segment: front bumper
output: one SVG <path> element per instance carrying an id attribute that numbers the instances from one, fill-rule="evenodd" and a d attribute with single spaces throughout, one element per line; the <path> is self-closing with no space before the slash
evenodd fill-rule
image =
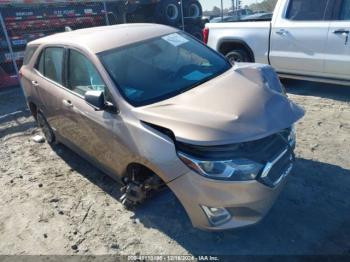
<path id="1" fill-rule="evenodd" d="M 266 214 L 272 206 L 287 180 L 285 176 L 276 187 L 272 188 L 265 185 L 257 181 L 239 182 L 216 181 L 203 177 L 192 171 L 168 184 L 168 185 L 175 194 L 187 212 L 194 227 L 206 230 L 226 230 L 251 225 L 260 221 Z M 209 221 L 201 206 L 212 207 L 223 207 L 227 209 L 232 216 L 230 220 L 223 224 L 218 226 L 213 226 Z"/>
<path id="2" fill-rule="evenodd" d="M 276 156 L 275 160 L 267 163 L 265 168 L 261 175 L 257 180 L 249 181 L 225 181 L 215 180 L 199 175 L 195 172 L 191 171 L 168 184 L 168 185 L 183 205 L 192 222 L 193 226 L 205 230 L 216 231 L 225 230 L 252 225 L 260 221 L 267 213 L 272 206 L 285 184 L 288 176 L 291 172 L 294 164 L 293 153 L 289 150 L 285 150 Z M 203 209 L 203 206 L 214 208 L 224 208 L 230 213 L 231 218 L 218 226 L 211 223 Z M 282 167 L 280 163 L 284 163 Z"/>

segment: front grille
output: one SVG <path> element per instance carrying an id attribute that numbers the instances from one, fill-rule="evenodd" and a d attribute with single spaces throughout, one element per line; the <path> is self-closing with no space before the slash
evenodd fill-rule
<path id="1" fill-rule="evenodd" d="M 261 176 L 257 179 L 261 182 L 271 187 L 273 187 L 277 185 L 281 180 L 284 176 L 288 175 L 291 170 L 293 166 L 294 159 L 293 152 L 289 150 L 287 150 L 283 156 L 275 163 L 272 166 L 270 170 L 269 168 L 267 175 L 264 177 Z M 269 164 L 268 162 L 267 167 Z"/>
<path id="2" fill-rule="evenodd" d="M 199 159 L 216 160 L 230 159 L 239 158 L 245 158 L 253 160 L 260 163 L 264 164 L 273 159 L 279 154 L 286 148 L 288 147 L 288 137 L 290 133 L 290 129 L 285 129 L 280 132 L 258 140 L 228 145 L 216 146 L 205 146 L 191 145 L 179 142 L 175 143 L 178 150 L 184 153 L 195 157 Z"/>

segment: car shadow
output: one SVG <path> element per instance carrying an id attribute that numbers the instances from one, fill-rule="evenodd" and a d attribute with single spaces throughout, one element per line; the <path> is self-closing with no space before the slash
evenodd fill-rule
<path id="1" fill-rule="evenodd" d="M 337 85 L 333 84 L 320 83 L 316 82 L 305 81 L 289 79 L 282 79 L 282 82 L 285 86 L 288 93 L 296 95 L 311 96 L 315 96 L 346 102 L 350 102 L 350 86 Z"/>
<path id="2" fill-rule="evenodd" d="M 343 254 L 350 251 L 350 205 L 347 199 L 350 188 L 350 171 L 337 166 L 305 159 L 297 159 L 296 166 L 293 173 L 290 177 L 286 187 L 269 213 L 260 223 L 255 226 L 223 232 L 206 232 L 193 228 L 189 219 L 181 204 L 169 189 L 161 192 L 135 209 L 133 218 L 137 219 L 147 228 L 154 228 L 167 235 L 192 254 L 223 255 L 253 255 L 320 254 Z M 120 190 L 120 185 L 63 145 L 58 145 L 53 148 L 67 164 L 118 201 L 121 195 Z"/>
<path id="3" fill-rule="evenodd" d="M 117 200 L 122 196 L 120 191 L 121 185 L 86 160 L 66 146 L 62 144 L 57 144 L 50 146 L 62 160 L 64 160 L 67 165 L 73 170 L 74 170 L 86 178 L 92 183 L 99 187 L 105 192 Z"/>

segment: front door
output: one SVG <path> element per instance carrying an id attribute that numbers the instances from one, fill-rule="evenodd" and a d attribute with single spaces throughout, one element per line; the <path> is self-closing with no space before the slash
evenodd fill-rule
<path id="1" fill-rule="evenodd" d="M 325 57 L 325 74 L 327 77 L 341 79 L 350 80 L 350 13 L 350 0 L 334 0 L 335 4 L 334 11 L 335 15 L 334 20 L 330 25 L 328 36 L 326 52 Z"/>
<path id="2" fill-rule="evenodd" d="M 328 0 L 290 0 L 288 5 L 284 7 L 286 9 L 279 12 L 282 16 L 276 18 L 273 22 L 271 34 L 271 43 L 270 60 L 271 64 L 280 73 L 321 76 L 324 70 L 324 53 L 326 46 L 326 41 L 328 33 L 329 22 L 327 17 L 329 13 Z"/>
<path id="3" fill-rule="evenodd" d="M 77 50 L 69 49 L 67 59 L 67 72 L 66 83 L 67 87 L 70 91 L 65 94 L 62 101 L 63 110 L 65 114 L 70 120 L 75 122 L 75 128 L 69 130 L 69 137 L 70 143 L 92 160 L 101 165 L 108 171 L 115 174 L 119 170 L 121 165 L 118 159 L 125 151 L 122 144 L 119 139 L 117 134 L 119 134 L 124 126 L 120 115 L 115 113 L 102 110 L 97 110 L 90 105 L 84 100 L 84 96 L 87 91 L 92 90 L 103 91 L 107 102 L 114 103 L 105 84 L 96 68 L 90 60 L 84 55 Z"/>

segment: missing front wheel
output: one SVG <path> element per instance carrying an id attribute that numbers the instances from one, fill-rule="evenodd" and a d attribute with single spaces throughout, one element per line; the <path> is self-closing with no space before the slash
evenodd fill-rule
<path id="1" fill-rule="evenodd" d="M 151 197 L 154 193 L 166 187 L 165 186 L 164 182 L 155 174 L 148 169 L 144 167 L 140 166 L 135 166 L 130 168 L 128 173 L 123 179 L 124 186 L 121 189 L 122 195 L 120 198 L 121 203 L 127 208 L 130 209 L 145 201 L 146 199 Z"/>

